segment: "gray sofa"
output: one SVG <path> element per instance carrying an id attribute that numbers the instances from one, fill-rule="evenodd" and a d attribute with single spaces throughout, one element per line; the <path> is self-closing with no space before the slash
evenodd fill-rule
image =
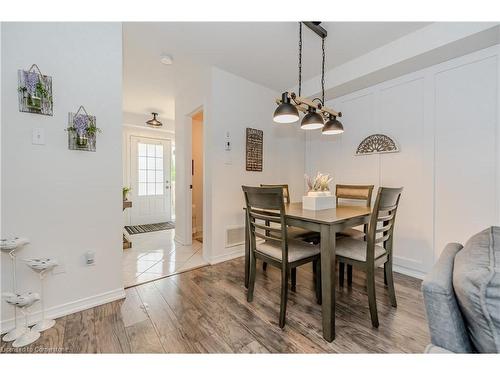
<path id="1" fill-rule="evenodd" d="M 464 246 L 457 243 L 449 243 L 443 251 L 438 261 L 422 283 L 422 288 L 431 338 L 431 343 L 425 350 L 429 353 L 500 353 L 500 227 L 491 227 L 471 237 Z"/>

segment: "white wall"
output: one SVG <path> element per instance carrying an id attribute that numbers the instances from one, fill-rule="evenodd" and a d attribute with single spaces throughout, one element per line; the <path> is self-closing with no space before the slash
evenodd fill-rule
<path id="1" fill-rule="evenodd" d="M 122 32 L 120 23 L 2 23 L 2 62 L 1 80 L 2 96 L 2 191 L 1 236 L 27 236 L 32 242 L 19 252 L 18 273 L 18 292 L 39 291 L 39 279 L 20 259 L 43 256 L 56 257 L 64 266 L 65 272 L 48 277 L 46 283 L 46 306 L 49 310 L 49 316 L 58 316 L 123 297 L 124 293 L 121 275 L 122 217 L 122 154 Z M 26 69 L 35 62 L 43 72 L 53 77 L 54 117 L 19 112 L 17 100 L 17 69 Z M 97 153 L 67 150 L 67 128 L 68 111 L 75 111 L 82 105 L 97 118 L 97 124 L 102 130 L 97 139 Z M 2 254 L 1 282 L 2 292 L 11 290 L 11 269 L 6 255 Z M 43 128 L 47 144 L 40 146 L 32 145 L 32 128 Z M 13 310 L 2 301 L 2 330 L 9 329 Z M 85 266 L 84 253 L 90 250 L 96 252 L 96 265 Z"/>
<path id="2" fill-rule="evenodd" d="M 243 246 L 225 248 L 225 234 L 228 227 L 244 227 L 244 216 L 243 212 L 244 200 L 241 185 L 257 186 L 262 183 L 289 183 L 292 200 L 299 200 L 304 192 L 303 174 L 304 170 L 304 147 L 305 137 L 298 125 L 277 124 L 273 122 L 272 115 L 276 107 L 275 99 L 279 94 L 262 86 L 216 68 L 212 68 L 211 73 L 209 105 L 205 114 L 205 155 L 209 154 L 210 160 L 205 160 L 205 188 L 205 199 L 211 189 L 211 207 L 204 206 L 205 223 L 212 225 L 207 237 L 207 228 L 204 232 L 204 256 L 209 262 L 215 263 L 243 254 Z M 245 132 L 247 127 L 260 129 L 264 131 L 263 172 L 247 172 L 245 165 Z M 226 131 L 230 132 L 232 148 L 228 157 L 224 147 Z"/>
<path id="3" fill-rule="evenodd" d="M 205 117 L 209 109 L 209 83 L 209 68 L 186 64 L 178 67 L 178 73 L 175 78 L 175 111 L 176 115 L 175 126 L 176 161 L 176 188 L 175 203 L 176 221 L 175 240 L 185 245 L 192 244 L 192 203 L 191 192 L 189 188 L 192 182 L 191 169 L 191 159 L 192 115 L 203 107 Z M 205 188 L 204 211 L 211 205 L 211 193 L 205 179 L 204 184 Z M 204 166 L 210 159 L 210 151 L 204 157 Z M 205 226 L 209 227 L 211 223 L 204 219 Z M 207 150 L 206 142 L 203 149 Z M 203 244 L 205 248 L 206 237 Z"/>
<path id="4" fill-rule="evenodd" d="M 321 136 L 318 132 L 309 134 L 306 144 L 306 168 L 309 174 L 318 171 L 333 173 L 335 183 L 373 184 L 377 186 L 403 186 L 404 190 L 396 224 L 394 259 L 397 270 L 420 277 L 428 271 L 446 243 L 452 241 L 464 242 L 471 235 L 490 225 L 498 225 L 500 214 L 498 196 L 500 190 L 498 104 L 497 90 L 499 79 L 499 45 L 422 70 L 400 77 L 339 98 L 328 104 L 343 113 L 344 134 L 332 137 Z M 401 153 L 365 156 L 354 156 L 357 145 L 364 137 L 377 132 L 381 132 L 392 136 L 401 148 Z"/>

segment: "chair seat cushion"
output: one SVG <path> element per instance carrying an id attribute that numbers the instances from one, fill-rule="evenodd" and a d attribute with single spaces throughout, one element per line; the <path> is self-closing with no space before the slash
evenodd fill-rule
<path id="1" fill-rule="evenodd" d="M 465 321 L 467 331 L 475 349 L 481 353 L 500 353 L 500 227 L 491 227 L 471 237 L 460 252 L 456 256 L 454 261 L 453 286 L 458 303 Z"/>
<path id="2" fill-rule="evenodd" d="M 288 242 L 288 262 L 293 262 L 314 256 L 319 254 L 320 250 L 318 245 L 313 245 L 299 240 L 289 239 Z M 280 261 L 282 260 L 282 251 L 280 242 L 270 241 L 266 241 L 256 245 L 256 250 L 259 252 L 276 259 Z"/>
<path id="3" fill-rule="evenodd" d="M 361 240 L 357 240 L 349 237 L 345 237 L 337 240 L 336 247 L 336 255 L 339 256 L 364 262 L 366 261 L 367 249 L 367 243 Z M 380 245 L 375 245 L 375 259 L 376 259 L 385 254 L 386 250 Z"/>
<path id="4" fill-rule="evenodd" d="M 347 228 L 345 229 L 339 233 L 340 237 L 348 237 L 360 240 L 364 240 L 365 234 L 363 231 L 352 228 Z"/>

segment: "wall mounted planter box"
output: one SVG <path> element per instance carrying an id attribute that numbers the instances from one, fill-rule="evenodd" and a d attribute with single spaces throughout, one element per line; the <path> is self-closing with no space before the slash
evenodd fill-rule
<path id="1" fill-rule="evenodd" d="M 53 116 L 52 80 L 52 77 L 43 74 L 35 63 L 27 70 L 18 70 L 18 85 L 19 111 L 23 112 L 39 114 Z"/>
<path id="2" fill-rule="evenodd" d="M 96 134 L 102 130 L 96 127 L 96 117 L 88 114 L 84 107 L 80 106 L 77 112 L 68 114 L 68 128 L 66 129 L 68 133 L 68 149 L 73 150 L 87 151 L 96 152 Z M 83 113 L 79 114 L 81 110 Z"/>
<path id="3" fill-rule="evenodd" d="M 319 210 L 335 208 L 336 206 L 336 200 L 335 196 L 331 195 L 322 195 L 318 196 L 312 195 L 303 196 L 302 201 L 303 205 L 303 209 L 310 210 Z"/>

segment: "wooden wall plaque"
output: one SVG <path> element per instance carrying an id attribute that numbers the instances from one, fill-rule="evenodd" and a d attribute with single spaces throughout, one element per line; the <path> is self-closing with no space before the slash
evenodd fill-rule
<path id="1" fill-rule="evenodd" d="M 263 168 L 263 131 L 261 130 L 250 128 L 246 128 L 246 171 L 255 171 L 262 172 Z"/>

